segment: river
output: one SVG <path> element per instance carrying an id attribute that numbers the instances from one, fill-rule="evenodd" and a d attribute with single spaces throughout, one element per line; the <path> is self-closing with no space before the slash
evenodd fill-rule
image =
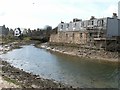
<path id="1" fill-rule="evenodd" d="M 55 80 L 66 84 L 71 85 L 74 87 L 89 88 L 117 88 L 118 86 L 118 81 L 119 75 L 118 66 L 117 64 L 107 63 L 103 63 L 96 61 L 92 60 L 88 60 L 76 57 L 74 57 L 57 53 L 48 51 L 44 49 L 37 48 L 31 45 L 26 45 L 21 47 L 23 47 L 24 48 L 16 49 L 12 50 L 5 54 L 0 55 L 0 58 L 7 61 L 16 67 L 24 70 L 28 72 L 39 75 L 44 78 L 50 79 L 54 79 Z"/>

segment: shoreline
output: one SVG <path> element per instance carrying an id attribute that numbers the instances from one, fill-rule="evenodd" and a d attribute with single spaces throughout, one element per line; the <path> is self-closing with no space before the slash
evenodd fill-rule
<path id="1" fill-rule="evenodd" d="M 18 49 L 23 48 L 20 46 L 24 45 L 27 45 L 39 43 L 36 41 L 31 41 L 33 40 L 29 41 L 21 41 L 17 40 L 19 41 L 9 42 L 11 43 L 2 44 L 0 48 L 0 54 L 6 53 L 14 49 Z"/>
<path id="2" fill-rule="evenodd" d="M 119 63 L 120 63 L 119 56 L 120 53 L 118 52 L 110 52 L 103 50 L 95 50 L 83 48 L 71 47 L 63 46 L 49 45 L 49 43 L 44 43 L 36 44 L 35 42 L 31 41 L 30 41 L 26 43 L 24 42 L 14 42 L 7 44 L 7 47 L 4 47 L 1 51 L 0 49 L 0 54 L 7 53 L 9 51 L 14 50 L 12 49 L 17 49 L 21 48 L 21 45 L 26 45 L 33 44 L 34 42 L 34 46 L 38 48 L 42 48 L 50 51 L 59 53 L 63 54 L 77 57 L 81 58 L 90 59 L 94 59 L 98 61 L 108 62 Z"/>
<path id="3" fill-rule="evenodd" d="M 63 83 L 56 81 L 52 79 L 47 79 L 43 78 L 38 75 L 33 74 L 25 71 L 22 70 L 24 69 L 20 69 L 15 67 L 11 65 L 7 61 L 3 60 L 0 58 L 1 74 L 0 79 L 1 77 L 1 82 L 3 81 L 5 85 L 6 86 L 7 86 L 8 82 L 10 85 L 9 84 L 7 88 L 41 88 L 39 89 L 44 88 L 72 88 L 72 86 L 67 85 Z M 3 54 L 8 52 L 12 50 L 22 48 L 21 46 L 24 45 L 29 45 L 34 43 L 32 42 L 25 43 L 23 42 L 11 42 L 13 43 L 9 43 L 4 45 L 3 44 L 0 50 L 0 54 Z M 6 87 L 5 87 L 3 86 L 5 89 Z M 0 84 L 2 85 L 2 83 Z"/>
<path id="4" fill-rule="evenodd" d="M 110 52 L 102 50 L 92 50 L 80 48 L 73 47 L 59 46 L 52 46 L 46 43 L 44 44 L 36 45 L 37 48 L 41 48 L 54 52 L 60 53 L 61 54 L 73 56 L 86 59 L 90 59 L 91 60 L 92 59 L 97 61 L 106 62 L 120 63 L 119 58 L 118 60 L 119 57 L 118 52 Z"/>
<path id="5" fill-rule="evenodd" d="M 4 61 L 0 60 L 1 61 L 2 61 L 2 67 L 3 65 L 2 69 L 3 73 L 2 72 L 2 77 L 6 79 L 6 78 L 11 81 L 16 83 L 18 85 L 22 87 L 23 88 L 72 88 L 72 86 L 66 85 L 62 83 L 60 83 L 54 80 L 46 79 L 42 78 L 38 75 L 35 75 L 31 73 L 29 73 L 14 67 L 15 66 L 11 66 L 8 62 Z M 49 45 L 47 42 L 46 44 L 44 43 L 42 44 L 37 44 L 35 45 L 34 43 L 34 47 L 35 46 L 39 48 L 41 48 L 54 52 L 59 52 L 57 53 L 68 55 L 77 57 L 90 59 L 89 62 L 90 60 L 93 61 L 92 59 L 96 59 L 96 61 L 99 60 L 98 58 L 86 57 L 86 55 L 82 55 L 85 54 L 88 51 L 85 51 L 84 49 L 80 51 L 80 48 L 78 51 L 78 47 L 76 52 L 76 48 L 67 47 L 67 48 L 63 46 L 62 47 L 60 46 L 49 46 Z M 100 56 L 100 61 L 109 62 L 113 62 L 117 63 L 119 62 L 117 58 L 112 60 L 112 59 L 101 58 Z M 18 45 L 19 47 L 23 44 L 21 43 L 22 44 L 17 43 L 17 47 Z M 84 54 L 79 55 L 80 54 L 75 54 L 77 53 L 80 52 Z M 12 47 L 11 51 L 12 50 L 17 48 Z M 96 51 L 93 52 L 96 53 Z M 7 52 L 10 50 L 6 51 Z M 28 45 L 27 43 L 26 45 Z M 84 51 L 84 53 L 82 52 Z M 14 47 L 14 44 L 13 45 Z M 4 68 L 6 69 L 3 69 Z"/>
<path id="6" fill-rule="evenodd" d="M 1 62 L 2 68 L 2 72 L 1 74 L 3 79 L 11 82 L 12 83 L 13 83 L 18 86 L 20 86 L 20 88 L 72 88 L 72 86 L 69 86 L 62 83 L 58 82 L 54 80 L 41 78 L 39 75 L 34 75 L 34 74 L 23 71 L 23 69 L 20 69 L 10 65 L 7 61 L 0 60 Z"/>

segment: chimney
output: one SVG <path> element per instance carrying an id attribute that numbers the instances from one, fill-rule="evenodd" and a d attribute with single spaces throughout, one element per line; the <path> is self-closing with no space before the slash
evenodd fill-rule
<path id="1" fill-rule="evenodd" d="M 91 20 L 95 19 L 94 15 L 93 17 L 92 15 L 90 19 Z"/>
<path id="2" fill-rule="evenodd" d="M 61 23 L 64 23 L 62 20 Z"/>
<path id="3" fill-rule="evenodd" d="M 112 19 L 113 18 L 117 18 L 117 13 L 113 13 Z"/>

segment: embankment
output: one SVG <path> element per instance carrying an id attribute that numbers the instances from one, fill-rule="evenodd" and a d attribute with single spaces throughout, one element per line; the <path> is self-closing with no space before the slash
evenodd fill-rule
<path id="1" fill-rule="evenodd" d="M 44 48 L 51 51 L 58 52 L 64 54 L 75 56 L 77 56 L 81 58 L 85 58 L 90 60 L 94 60 L 93 59 L 105 62 L 118 62 L 116 63 L 120 62 L 119 59 L 119 52 L 113 52 L 102 50 L 98 49 L 100 50 L 96 49 L 81 47 L 74 47 L 62 46 L 56 45 L 58 46 L 54 45 L 50 45 L 47 43 L 44 44 L 36 45 L 37 46 L 35 47 Z"/>

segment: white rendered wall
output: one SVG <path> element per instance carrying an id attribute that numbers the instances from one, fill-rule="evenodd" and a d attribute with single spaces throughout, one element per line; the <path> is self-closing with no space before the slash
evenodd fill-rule
<path id="1" fill-rule="evenodd" d="M 120 37 L 120 19 L 118 19 L 118 33 Z"/>
<path id="2" fill-rule="evenodd" d="M 120 19 L 120 0 L 118 3 L 118 19 Z"/>
<path id="3" fill-rule="evenodd" d="M 118 27 L 118 19 L 114 19 L 108 18 L 107 22 L 108 20 L 107 25 L 107 37 L 118 36 L 119 36 Z"/>

